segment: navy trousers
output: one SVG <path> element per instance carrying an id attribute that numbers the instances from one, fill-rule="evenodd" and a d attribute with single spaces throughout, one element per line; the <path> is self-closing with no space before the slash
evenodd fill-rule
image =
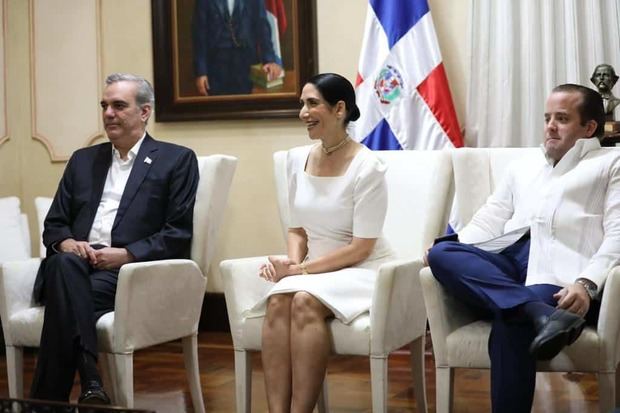
<path id="1" fill-rule="evenodd" d="M 536 361 L 529 353 L 528 349 L 535 335 L 534 327 L 530 321 L 521 317 L 515 307 L 528 302 L 541 301 L 555 307 L 557 303 L 552 296 L 562 288 L 555 285 L 545 284 L 525 286 L 529 253 L 529 238 L 525 237 L 499 253 L 491 253 L 466 244 L 450 241 L 438 243 L 429 252 L 428 261 L 434 275 L 447 291 L 466 303 L 482 317 L 490 318 L 493 323 L 488 345 L 488 349 L 491 362 L 491 389 L 492 411 L 496 413 L 530 413 L 532 405 L 536 378 Z M 586 320 L 595 323 L 598 315 L 599 306 L 593 301 Z"/>
<path id="2" fill-rule="evenodd" d="M 45 264 L 44 292 L 43 301 L 45 308 L 44 322 L 36 367 L 31 389 L 31 398 L 51 400 L 68 401 L 73 384 L 78 361 L 77 356 L 82 351 L 88 352 L 97 358 L 96 320 L 106 312 L 113 311 L 116 290 L 118 270 L 98 270 L 90 266 L 87 261 L 72 253 L 59 253 L 47 258 Z"/>

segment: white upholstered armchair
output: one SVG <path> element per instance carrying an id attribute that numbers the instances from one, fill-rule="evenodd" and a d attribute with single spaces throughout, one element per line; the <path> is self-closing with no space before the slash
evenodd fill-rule
<path id="1" fill-rule="evenodd" d="M 200 176 L 194 214 L 194 235 L 192 241 L 191 260 L 180 259 L 124 264 L 119 273 L 114 312 L 107 313 L 97 321 L 97 329 L 100 357 L 106 366 L 111 380 L 110 394 L 117 405 L 133 407 L 133 351 L 176 339 L 182 339 L 185 364 L 194 408 L 198 412 L 205 412 L 199 376 L 197 346 L 197 331 L 206 284 L 206 276 L 215 250 L 217 235 L 227 201 L 229 190 L 236 166 L 237 158 L 221 155 L 198 157 Z M 23 397 L 23 347 L 38 347 L 42 328 L 44 308 L 32 304 L 32 290 L 40 259 L 6 262 L 0 266 L 0 314 L 5 336 L 10 397 Z"/>
<path id="2" fill-rule="evenodd" d="M 376 153 L 388 164 L 387 178 L 389 203 L 384 230 L 384 234 L 398 254 L 405 259 L 383 265 L 379 271 L 370 314 L 362 314 L 347 325 L 335 319 L 329 322 L 332 338 L 332 351 L 337 354 L 370 356 L 372 387 L 372 412 L 386 412 L 387 377 L 387 359 L 390 352 L 409 344 L 410 348 L 416 400 L 418 411 L 426 412 L 424 369 L 424 343 L 426 318 L 418 275 L 423 263 L 418 259 L 445 225 L 445 213 L 451 189 L 451 166 L 448 151 L 388 151 Z M 234 346 L 237 413 L 249 412 L 251 408 L 251 370 L 250 351 L 260 351 L 263 318 L 246 318 L 243 313 L 259 300 L 273 284 L 258 277 L 258 266 L 265 261 L 266 256 L 223 261 L 220 265 L 224 283 L 227 306 Z M 288 227 L 288 189 L 286 171 L 286 152 L 276 152 L 274 156 L 275 176 L 282 229 L 285 234 Z M 327 411 L 325 391 L 319 401 L 319 411 Z"/>
<path id="3" fill-rule="evenodd" d="M 432 337 L 436 369 L 436 412 L 441 413 L 451 412 L 455 368 L 472 368 L 489 369 L 490 363 L 487 347 L 490 330 L 490 323 L 476 318 L 465 305 L 446 293 L 427 267 L 421 271 L 421 278 Z M 569 372 L 574 371 L 595 373 L 598 377 L 601 413 L 607 413 L 620 404 L 617 375 L 617 366 L 620 359 L 619 339 L 620 328 L 620 267 L 616 267 L 608 276 L 603 295 L 598 326 L 586 327 L 578 340 L 550 361 L 538 362 L 537 371 Z M 522 157 L 529 157 L 534 163 L 541 155 L 539 148 L 469 149 L 453 150 L 453 165 L 455 177 L 456 209 L 465 221 L 469 220 L 490 194 L 501 177 L 510 161 Z"/>

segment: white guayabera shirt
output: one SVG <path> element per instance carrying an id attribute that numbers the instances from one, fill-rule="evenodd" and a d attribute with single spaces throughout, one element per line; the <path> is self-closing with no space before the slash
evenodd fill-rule
<path id="1" fill-rule="evenodd" d="M 469 224 L 458 233 L 460 241 L 466 243 L 478 243 L 526 226 L 531 228 L 530 253 L 526 285 L 547 283 L 562 286 L 570 285 L 579 277 L 590 279 L 601 289 L 610 269 L 620 262 L 620 151 L 601 147 L 597 138 L 579 139 L 554 168 L 552 160 L 541 157 L 540 164 L 533 167 L 531 160 L 513 162 L 503 180 L 481 209 L 477 211 Z"/>

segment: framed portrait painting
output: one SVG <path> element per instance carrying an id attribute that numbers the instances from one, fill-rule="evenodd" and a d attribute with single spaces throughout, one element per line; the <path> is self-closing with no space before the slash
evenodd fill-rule
<path id="1" fill-rule="evenodd" d="M 308 78 L 316 73 L 316 7 L 314 1 L 298 0 L 152 0 L 154 79 L 156 120 L 160 122 L 219 119 L 280 118 L 297 116 L 299 107 L 298 101 L 301 88 Z"/>

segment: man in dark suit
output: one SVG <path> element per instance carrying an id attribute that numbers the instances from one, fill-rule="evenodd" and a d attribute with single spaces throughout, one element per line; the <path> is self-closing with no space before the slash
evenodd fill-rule
<path id="1" fill-rule="evenodd" d="M 198 92 L 203 95 L 246 94 L 252 93 L 252 83 L 250 79 L 250 66 L 261 62 L 269 80 L 277 79 L 282 72 L 280 59 L 276 56 L 271 39 L 272 34 L 267 18 L 264 0 L 196 0 L 192 26 L 194 67 Z"/>
<path id="2" fill-rule="evenodd" d="M 193 210 L 198 179 L 197 157 L 191 150 L 177 145 L 156 141 L 146 133 L 146 124 L 153 110 L 154 98 L 152 86 L 142 77 L 125 74 L 108 75 L 101 103 L 104 126 L 109 142 L 76 151 L 68 162 L 44 225 L 43 241 L 47 249 L 47 256 L 42 263 L 34 286 L 34 300 L 45 304 L 45 316 L 36 369 L 31 391 L 31 398 L 67 401 L 69 397 L 76 369 L 80 375 L 82 390 L 79 403 L 109 404 L 110 400 L 103 390 L 96 364 L 98 351 L 95 324 L 100 315 L 113 311 L 118 272 L 121 266 L 130 262 L 189 257 L 192 232 Z"/>

